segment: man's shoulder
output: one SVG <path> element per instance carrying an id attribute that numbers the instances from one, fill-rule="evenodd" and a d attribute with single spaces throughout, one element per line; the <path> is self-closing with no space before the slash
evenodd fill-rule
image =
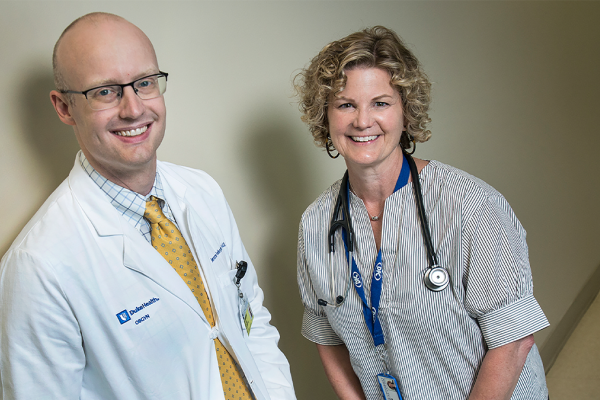
<path id="1" fill-rule="evenodd" d="M 223 197 L 222 191 L 219 185 L 209 174 L 202 170 L 162 161 L 158 161 L 157 165 L 157 169 L 167 184 L 177 191 L 178 188 L 185 188 L 185 190 L 194 192 L 203 196 L 218 197 Z"/>
<path id="2" fill-rule="evenodd" d="M 53 242 L 60 241 L 64 233 L 64 227 L 68 225 L 68 221 L 76 217 L 77 202 L 69 186 L 68 178 L 64 180 L 46 200 L 24 227 L 11 245 L 5 256 L 7 257 L 16 251 L 26 251 L 40 253 L 44 253 L 44 249 L 53 247 Z M 52 223 L 55 222 L 60 221 L 60 223 Z"/>
<path id="3" fill-rule="evenodd" d="M 202 185 L 211 186 L 211 185 L 218 186 L 217 182 L 207 173 L 205 171 L 185 166 L 163 161 L 158 161 L 157 166 L 158 171 L 169 180 L 175 180 L 183 182 L 190 186 L 198 186 Z"/>

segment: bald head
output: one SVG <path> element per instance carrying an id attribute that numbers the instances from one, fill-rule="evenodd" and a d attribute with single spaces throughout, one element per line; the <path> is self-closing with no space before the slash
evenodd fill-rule
<path id="1" fill-rule="evenodd" d="M 112 182 L 142 194 L 149 193 L 154 181 L 156 169 L 156 152 L 164 136 L 166 124 L 166 109 L 163 96 L 148 98 L 133 85 L 141 79 L 161 75 L 151 41 L 139 28 L 122 18 L 115 15 L 103 13 L 93 13 L 82 17 L 72 23 L 62 34 L 55 47 L 53 61 L 57 90 L 50 91 L 50 99 L 61 121 L 72 127 L 84 155 L 95 170 Z M 122 86 L 116 102 L 107 108 L 93 108 L 87 96 L 89 89 L 104 88 L 91 93 L 93 99 L 95 95 L 112 94 L 115 86 Z"/>
<path id="2" fill-rule="evenodd" d="M 86 89 L 72 86 L 81 81 L 83 73 L 87 72 L 86 67 L 91 67 L 94 62 L 99 59 L 115 58 L 119 56 L 115 51 L 124 41 L 132 47 L 147 52 L 153 59 L 157 66 L 156 57 L 153 46 L 145 34 L 137 27 L 121 17 L 110 13 L 95 12 L 82 16 L 71 23 L 62 33 L 55 45 L 52 59 L 55 85 L 58 90 L 82 90 Z"/>

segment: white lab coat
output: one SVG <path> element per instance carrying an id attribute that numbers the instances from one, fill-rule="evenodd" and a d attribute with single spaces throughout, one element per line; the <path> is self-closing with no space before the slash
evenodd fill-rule
<path id="1" fill-rule="evenodd" d="M 162 257 L 117 211 L 77 162 L 69 176 L 48 199 L 16 239 L 0 263 L 0 399 L 127 399 L 224 399 L 213 339 L 216 335 L 239 362 L 257 399 L 295 399 L 288 362 L 277 346 L 280 334 L 269 324 L 270 314 L 262 305 L 263 297 L 254 268 L 243 246 L 232 214 L 218 185 L 204 172 L 162 162 L 158 163 L 167 200 L 182 233 L 201 267 L 217 318 L 217 326 L 212 330 L 197 302 L 185 283 Z M 239 315 L 237 288 L 233 283 L 235 261 L 248 261 L 248 271 L 240 283 L 243 293 L 250 298 L 255 319 L 249 336 L 243 331 Z M 128 314 L 131 319 L 121 324 Z"/>

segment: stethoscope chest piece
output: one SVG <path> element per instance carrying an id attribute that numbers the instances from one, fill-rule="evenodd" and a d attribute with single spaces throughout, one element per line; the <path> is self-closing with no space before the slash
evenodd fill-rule
<path id="1" fill-rule="evenodd" d="M 446 269 L 440 266 L 433 265 L 433 267 L 428 269 L 424 277 L 424 282 L 427 288 L 435 292 L 440 291 L 446 288 L 449 282 L 449 275 Z"/>

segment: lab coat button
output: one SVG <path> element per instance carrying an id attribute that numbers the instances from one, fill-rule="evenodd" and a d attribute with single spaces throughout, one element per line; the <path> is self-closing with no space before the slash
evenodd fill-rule
<path id="1" fill-rule="evenodd" d="M 218 333 L 219 333 L 218 329 L 216 326 L 212 328 L 210 334 L 210 339 L 216 339 L 218 337 Z"/>

